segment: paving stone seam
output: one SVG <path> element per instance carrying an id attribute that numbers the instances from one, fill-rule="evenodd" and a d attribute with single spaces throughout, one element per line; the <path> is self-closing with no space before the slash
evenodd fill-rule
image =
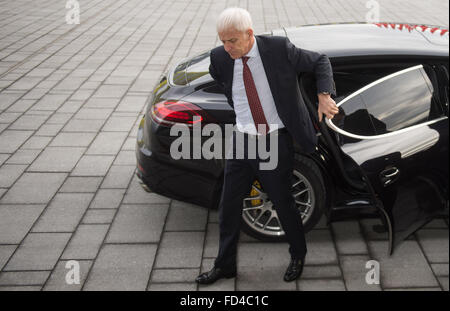
<path id="1" fill-rule="evenodd" d="M 1 74 L 0 73 L 0 78 L 4 77 L 7 74 L 34 57 L 41 52 L 45 51 L 48 47 L 55 43 L 73 31 L 76 27 L 73 27 L 64 33 L 60 35 L 55 39 L 51 42 L 45 45 L 45 46 L 34 52 L 21 61 L 11 67 L 5 72 Z M 103 13 L 104 9 L 104 8 L 99 10 L 96 14 L 91 15 L 86 21 L 97 16 L 102 13 Z M 66 23 L 64 23 L 49 31 L 47 34 L 51 32 L 65 24 Z M 6 88 L 10 86 L 18 80 L 22 78 L 24 75 L 18 79 L 5 87 Z M 95 6 L 95 5 L 91 6 L 87 11 Z M 28 73 L 31 71 L 27 72 Z"/>
<path id="2" fill-rule="evenodd" d="M 347 285 L 345 281 L 344 274 L 341 263 L 340 258 L 336 244 L 336 238 L 332 229 L 328 224 L 327 229 L 329 231 L 334 249 L 334 250 L 336 253 L 337 266 L 339 267 L 341 274 L 340 278 L 342 281 L 346 292 L 347 291 L 348 291 Z M 297 288 L 298 291 L 299 289 L 299 281 L 301 280 L 297 280 L 296 284 Z"/>
<path id="3" fill-rule="evenodd" d="M 20 243 L 19 242 L 18 246 L 10 256 L 6 262 L 4 266 L 5 268 L 9 262 L 13 257 L 23 243 L 26 238 L 32 231 L 36 224 L 40 219 L 41 217 L 45 212 L 53 200 L 53 199 L 59 192 L 59 191 L 64 184 L 65 180 L 63 182 L 53 196 L 49 201 L 46 206 L 37 218 L 26 235 L 24 237 Z M 101 22 L 104 18 L 108 17 L 114 13 L 116 11 L 112 11 L 111 13 L 102 19 L 92 26 L 91 27 Z M 61 254 L 62 256 L 62 254 L 71 240 L 71 237 L 66 245 L 66 246 Z M 124 4 L 125 6 L 126 2 L 120 6 L 116 9 L 120 9 Z M 42 287 L 43 288 L 47 282 L 49 280 L 47 279 L 45 283 Z M 67 175 L 65 179 L 67 181 L 67 177 L 71 174 L 65 174 Z M 91 203 L 95 196 L 94 194 L 93 197 L 91 201 Z M 40 152 L 41 154 L 45 148 Z M 31 167 L 32 163 L 28 165 Z M 15 181 L 17 182 L 20 178 L 19 178 Z M 15 183 L 10 187 L 11 189 Z M 54 269 L 57 266 L 55 265 Z M 127 12 L 125 15 L 126 16 Z M 24 144 L 26 143 L 25 141 Z M 50 277 L 51 273 L 49 276 Z"/>
<path id="4" fill-rule="evenodd" d="M 413 234 L 414 238 L 414 239 L 418 245 L 422 253 L 426 260 L 428 268 L 429 268 L 441 290 L 444 291 L 444 289 L 442 285 L 437 276 L 432 268 L 431 264 L 432 264 L 425 251 L 424 250 L 422 243 L 421 244 L 420 239 L 417 238 L 417 234 L 415 233 Z"/>
<path id="5" fill-rule="evenodd" d="M 104 245 L 112 244 L 114 243 L 106 243 L 107 238 L 109 234 L 113 223 L 117 216 L 120 207 L 128 191 L 130 185 L 133 180 L 132 177 L 128 183 L 127 190 L 124 194 L 119 204 L 119 208 L 117 208 L 110 225 L 101 244 L 100 248 L 97 253 L 97 256 L 93 259 L 93 263 L 90 267 L 88 271 L 84 282 L 80 290 L 83 291 L 85 287 L 89 280 L 90 274 L 101 251 Z M 134 82 L 142 71 L 142 69 L 139 74 L 136 75 L 136 77 L 130 85 L 126 92 L 122 96 L 122 100 L 126 95 L 128 90 L 130 89 Z M 146 36 L 157 22 L 156 18 L 152 26 L 148 28 L 147 32 L 142 35 L 142 38 Z M 139 39 L 133 47 L 128 51 L 127 56 L 131 52 L 140 41 Z M 146 66 L 154 54 L 156 50 L 155 50 L 148 59 L 146 63 L 142 68 Z M 126 58 L 126 56 L 114 67 L 117 68 L 122 61 Z M 162 15 L 168 11 L 171 6 L 168 6 Z M 128 132 L 128 137 L 133 130 L 134 126 Z M 158 48 L 162 44 L 163 40 L 158 44 Z M 121 147 L 121 149 L 126 142 L 126 138 Z M 111 73 L 104 79 L 105 82 Z M 139 114 L 136 119 L 138 120 L 141 116 Z M 102 180 L 106 177 L 108 173 L 106 173 Z M 104 83 L 102 82 L 97 89 Z M 103 180 L 100 184 L 100 188 L 103 182 Z M 137 27 L 135 31 L 136 31 L 140 28 Z M 116 49 L 118 49 L 123 45 L 121 45 Z M 101 132 L 101 128 L 98 132 L 99 133 Z M 129 243 L 132 244 L 139 244 L 137 243 Z M 101 127 L 103 128 L 106 123 Z M 92 97 L 94 93 L 92 93 L 91 96 Z M 109 167 L 108 171 L 111 169 Z M 154 266 L 155 259 L 153 263 Z M 148 288 L 148 283 L 146 288 Z M 167 218 L 168 212 L 166 216 Z M 110 71 L 113 72 L 114 70 Z M 155 257 L 156 260 L 156 254 Z"/>
<path id="6" fill-rule="evenodd" d="M 28 57 L 14 65 L 9 69 L 5 72 L 0 74 L 0 78 L 7 74 L 16 67 L 19 66 L 28 60 L 33 57 L 38 53 L 46 49 L 46 47 L 54 43 L 60 39 L 59 37 L 51 42 L 47 44 L 42 48 L 36 51 L 32 52 Z M 34 42 L 38 40 L 66 24 L 65 20 L 64 22 L 55 27 L 44 34 L 27 43 L 9 54 L 3 57 L 2 59 L 8 57 L 13 54 L 20 52 L 20 50 L 26 47 Z M 19 41 L 35 33 L 40 31 L 42 29 L 47 27 L 56 22 L 53 19 L 52 21 L 39 29 L 37 29 L 33 32 L 18 40 Z M 34 24 L 38 21 L 49 17 L 54 15 L 59 16 L 62 8 L 59 8 L 57 11 L 38 20 L 31 23 Z M 97 2 L 91 6 L 86 9 L 83 13 L 88 12 L 92 8 L 96 6 L 100 2 Z M 17 41 L 11 44 L 4 47 L 0 50 L 1 51 L 7 48 L 12 45 L 16 44 Z M 67 32 L 61 35 L 62 37 L 72 30 L 72 29 Z M 55 5 L 55 3 L 53 3 L 48 6 Z M 0 42 L 1 40 L 4 38 L 0 38 Z M 18 30 L 13 33 L 18 31 Z"/>
<path id="7" fill-rule="evenodd" d="M 9 18 L 16 16 L 18 16 L 18 18 L 9 22 L 2 24 L 0 24 L 0 27 L 4 27 L 13 23 L 21 19 L 25 16 L 29 16 L 28 12 L 35 11 L 35 7 L 29 4 L 34 2 L 36 2 L 32 0 L 25 3 L 20 3 L 20 6 L 25 6 L 29 8 L 28 10 L 22 10 L 18 13 L 8 17 Z M 18 32 L 43 19 L 47 19 L 50 15 L 45 15 L 45 16 L 36 20 L 34 20 L 28 24 L 25 25 L 21 28 L 15 28 L 13 32 L 9 33 L 2 37 L 0 37 L 0 41 Z M 41 9 L 46 9 L 58 3 L 58 0 L 51 2 L 46 6 L 41 7 Z M 0 49 L 1 52 L 3 49 L 9 47 L 7 46 L 5 47 Z M 7 11 L 4 11 L 3 14 L 7 13 Z M 24 39 L 23 38 L 23 37 L 19 39 L 20 40 Z M 55 13 L 51 14 L 52 15 Z M 48 25 L 44 26 L 45 27 Z"/>

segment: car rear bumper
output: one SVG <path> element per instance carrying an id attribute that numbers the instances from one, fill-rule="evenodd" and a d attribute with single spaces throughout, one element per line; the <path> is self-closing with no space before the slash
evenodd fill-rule
<path id="1" fill-rule="evenodd" d="M 157 193 L 166 196 L 170 198 L 195 204 L 209 208 L 217 208 L 219 202 L 222 185 L 222 178 L 212 178 L 202 173 L 177 165 L 166 159 L 159 159 L 159 157 L 146 148 L 137 144 L 136 147 L 136 153 L 137 163 L 136 174 L 142 186 L 145 190 Z"/>

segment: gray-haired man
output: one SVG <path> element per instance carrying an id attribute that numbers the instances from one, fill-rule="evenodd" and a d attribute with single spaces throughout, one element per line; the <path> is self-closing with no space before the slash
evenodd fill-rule
<path id="1" fill-rule="evenodd" d="M 274 170 L 261 170 L 259 165 L 261 158 L 228 159 L 225 164 L 224 181 L 219 210 L 220 237 L 219 252 L 212 270 L 198 276 L 196 282 L 203 284 L 210 284 L 221 278 L 236 277 L 236 258 L 243 199 L 250 190 L 253 181 L 256 176 L 273 203 L 290 247 L 291 260 L 284 276 L 284 281 L 292 281 L 298 278 L 302 272 L 307 249 L 301 218 L 297 212 L 291 190 L 290 180 L 292 175 L 294 154 L 293 141 L 294 138 L 305 153 L 314 152 L 317 140 L 313 126 L 299 90 L 298 75 L 303 72 L 312 72 L 316 75 L 319 105 L 318 112 L 320 121 L 324 113 L 328 119 L 339 111 L 330 95 L 335 93 L 331 66 L 327 57 L 318 53 L 297 48 L 285 37 L 254 36 L 250 14 L 245 10 L 237 8 L 229 8 L 222 12 L 217 23 L 217 30 L 223 45 L 212 50 L 211 57 L 210 74 L 222 88 L 229 102 L 236 114 L 236 125 L 238 130 L 244 133 L 246 141 L 252 137 L 264 140 L 274 134 L 278 137 L 278 164 Z M 250 150 L 244 150 L 245 155 Z"/>

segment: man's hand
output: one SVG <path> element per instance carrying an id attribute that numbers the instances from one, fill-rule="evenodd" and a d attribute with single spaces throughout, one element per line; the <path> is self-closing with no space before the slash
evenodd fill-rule
<path id="1" fill-rule="evenodd" d="M 339 110 L 335 102 L 331 97 L 329 94 L 318 94 L 319 104 L 318 110 L 319 122 L 321 122 L 323 114 L 329 119 L 332 119 L 334 115 L 338 113 L 340 111 Z"/>

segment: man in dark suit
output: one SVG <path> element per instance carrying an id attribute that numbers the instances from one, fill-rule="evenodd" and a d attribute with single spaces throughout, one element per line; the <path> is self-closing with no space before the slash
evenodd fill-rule
<path id="1" fill-rule="evenodd" d="M 238 131 L 244 133 L 244 142 L 253 139 L 269 139 L 275 135 L 278 140 L 278 165 L 273 170 L 261 170 L 259 165 L 262 161 L 257 155 L 256 159 L 248 157 L 250 150 L 244 149 L 244 159 L 227 159 L 224 174 L 224 182 L 219 209 L 219 222 L 220 230 L 219 253 L 211 270 L 198 276 L 196 282 L 203 284 L 210 284 L 221 278 L 236 277 L 236 265 L 237 247 L 240 228 L 243 200 L 250 190 L 253 180 L 257 177 L 274 206 L 288 242 L 291 259 L 284 277 L 284 281 L 292 281 L 298 278 L 302 272 L 307 249 L 301 218 L 297 210 L 291 190 L 291 181 L 294 159 L 293 138 L 298 143 L 304 153 L 315 152 L 317 137 L 299 89 L 298 76 L 304 72 L 311 72 L 315 74 L 317 85 L 319 106 L 318 111 L 320 122 L 323 114 L 330 119 L 339 111 L 330 95 L 335 93 L 331 66 L 327 57 L 318 53 L 297 48 L 286 37 L 254 36 L 250 14 L 245 10 L 237 8 L 229 8 L 222 12 L 217 23 L 217 30 L 223 45 L 212 50 L 210 57 L 210 74 L 223 90 L 236 115 L 236 126 Z"/>

